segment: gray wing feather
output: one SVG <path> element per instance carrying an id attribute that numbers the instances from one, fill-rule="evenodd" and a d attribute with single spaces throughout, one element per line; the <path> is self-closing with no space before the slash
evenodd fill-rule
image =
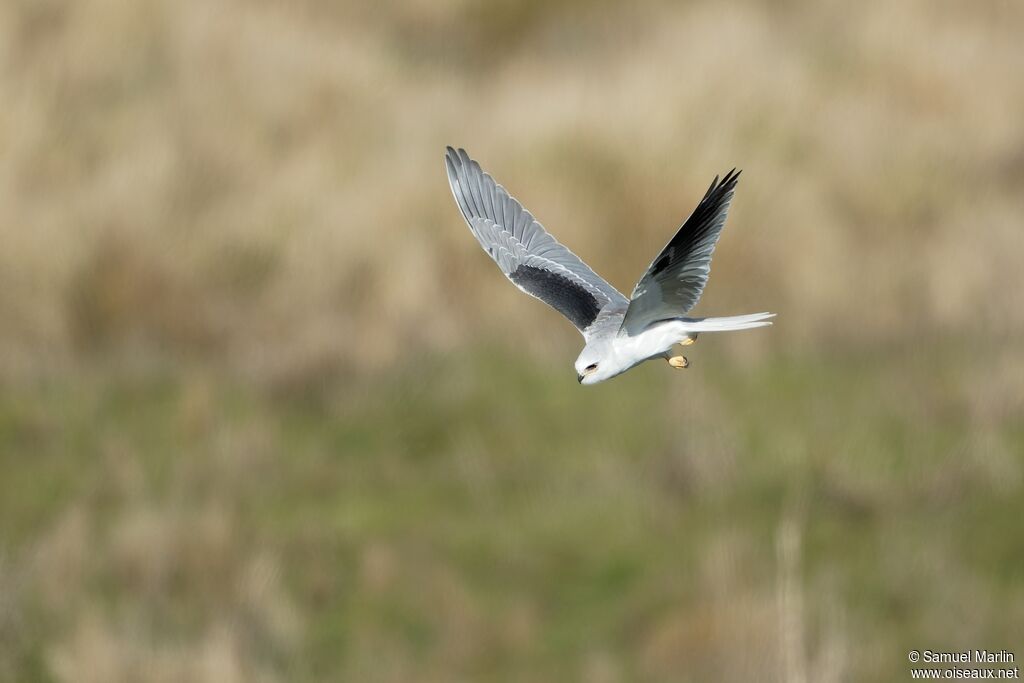
<path id="1" fill-rule="evenodd" d="M 611 311 L 623 312 L 629 301 L 547 232 L 528 211 L 461 149 L 448 147 L 445 158 L 448 177 L 453 195 L 472 233 L 506 276 L 523 291 L 543 301 L 563 314 L 587 337 L 596 322 L 606 321 Z"/>
<path id="2" fill-rule="evenodd" d="M 722 230 L 740 173 L 733 169 L 720 182 L 717 176 L 698 206 L 652 263 L 634 289 L 620 331 L 630 335 L 638 334 L 653 323 L 685 315 L 698 302 L 709 276 L 711 259 Z"/>

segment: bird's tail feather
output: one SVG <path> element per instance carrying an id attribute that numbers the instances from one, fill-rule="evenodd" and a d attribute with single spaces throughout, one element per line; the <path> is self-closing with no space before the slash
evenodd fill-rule
<path id="1" fill-rule="evenodd" d="M 775 317 L 774 313 L 765 312 L 753 314 L 737 316 L 706 318 L 679 318 L 684 325 L 685 332 L 711 332 L 741 330 L 756 328 L 773 325 L 769 319 Z"/>

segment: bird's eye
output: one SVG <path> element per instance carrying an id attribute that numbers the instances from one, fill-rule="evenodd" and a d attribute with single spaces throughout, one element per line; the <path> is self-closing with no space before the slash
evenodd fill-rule
<path id="1" fill-rule="evenodd" d="M 597 364 L 595 363 L 590 365 L 585 369 L 587 372 L 591 372 L 596 370 L 597 368 Z"/>

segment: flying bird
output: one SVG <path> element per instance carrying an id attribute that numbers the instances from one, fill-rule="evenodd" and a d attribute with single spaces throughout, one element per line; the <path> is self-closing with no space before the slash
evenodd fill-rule
<path id="1" fill-rule="evenodd" d="M 673 369 L 686 369 L 690 364 L 684 356 L 673 353 L 674 345 L 693 345 L 699 333 L 750 329 L 771 325 L 772 313 L 710 318 L 685 317 L 699 299 L 709 276 L 711 259 L 722 230 L 740 173 L 733 169 L 720 180 L 717 176 L 694 211 L 649 266 L 628 299 L 543 229 L 541 223 L 461 149 L 447 148 L 445 160 L 451 191 L 473 235 L 506 276 L 521 290 L 543 301 L 569 319 L 583 335 L 586 343 L 574 365 L 580 384 L 594 384 L 616 376 L 645 361 L 663 357 Z"/>

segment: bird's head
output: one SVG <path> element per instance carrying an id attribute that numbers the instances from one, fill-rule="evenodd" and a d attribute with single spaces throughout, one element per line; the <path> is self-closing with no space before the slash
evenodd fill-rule
<path id="1" fill-rule="evenodd" d="M 578 381 L 582 384 L 587 385 L 595 384 L 608 379 L 622 372 L 613 353 L 611 353 L 610 345 L 598 345 L 590 344 L 584 348 L 575 363 L 575 367 Z"/>

